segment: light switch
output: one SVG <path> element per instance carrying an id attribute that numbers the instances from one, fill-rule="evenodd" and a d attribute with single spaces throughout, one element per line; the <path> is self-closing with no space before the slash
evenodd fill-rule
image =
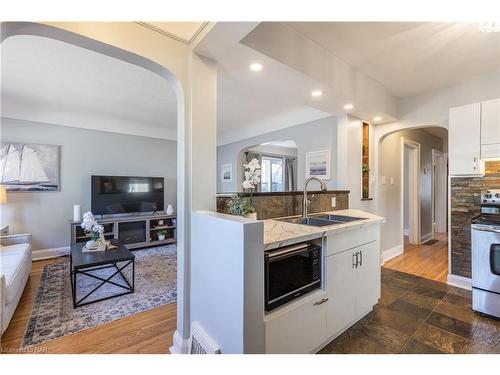
<path id="1" fill-rule="evenodd" d="M 332 197 L 331 200 L 331 206 L 332 208 L 336 207 L 336 197 Z"/>
<path id="2" fill-rule="evenodd" d="M 381 176 L 381 183 L 382 185 L 386 185 L 387 182 L 386 177 L 387 176 Z"/>
<path id="3" fill-rule="evenodd" d="M 390 184 L 393 185 L 394 185 L 394 177 L 391 176 L 390 179 Z"/>

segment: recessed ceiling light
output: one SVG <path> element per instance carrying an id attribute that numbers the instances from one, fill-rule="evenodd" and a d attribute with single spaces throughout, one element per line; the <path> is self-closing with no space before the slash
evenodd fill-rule
<path id="1" fill-rule="evenodd" d="M 377 116 L 373 118 L 373 121 L 377 122 L 382 120 L 382 117 L 378 116 Z"/>
<path id="2" fill-rule="evenodd" d="M 343 108 L 345 109 L 343 110 L 350 110 L 354 108 L 354 105 L 350 103 L 346 104 L 345 104 Z"/>
<path id="3" fill-rule="evenodd" d="M 256 71 L 261 71 L 263 69 L 263 65 L 259 63 L 253 63 L 249 66 L 250 70 L 254 71 L 258 72 Z"/>
<path id="4" fill-rule="evenodd" d="M 323 94 L 321 90 L 317 89 L 315 91 L 314 89 L 311 93 L 312 96 L 315 97 L 319 97 L 323 95 L 321 94 Z"/>

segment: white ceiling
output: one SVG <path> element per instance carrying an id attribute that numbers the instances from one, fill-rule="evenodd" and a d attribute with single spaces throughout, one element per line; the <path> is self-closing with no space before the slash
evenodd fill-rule
<path id="1" fill-rule="evenodd" d="M 137 22 L 137 23 L 149 28 L 160 33 L 168 36 L 189 45 L 203 29 L 206 26 L 207 22 L 149 22 Z"/>
<path id="2" fill-rule="evenodd" d="M 373 79 L 380 82 L 397 97 L 403 97 L 452 84 L 474 76 L 500 70 L 500 33 L 485 33 L 478 31 L 478 23 L 433 23 L 399 22 L 291 22 L 286 24 L 308 38 L 314 41 L 347 63 Z"/>
<path id="3" fill-rule="evenodd" d="M 164 79 L 148 70 L 92 51 L 51 39 L 34 36 L 15 36 L 2 43 L 1 92 L 2 116 L 40 122 L 121 133 L 169 139 L 176 139 L 176 100 L 174 92 Z M 283 76 L 272 70 L 271 64 L 267 64 L 264 71 L 256 75 L 249 71 L 247 62 L 253 59 L 249 57 L 238 61 L 237 79 L 232 78 L 236 72 L 221 65 L 218 81 L 218 131 L 220 143 L 226 143 L 329 116 L 330 115 L 306 105 L 295 97 L 271 90 L 269 86 L 283 86 L 282 82 L 292 82 L 295 73 L 288 71 L 288 76 Z M 238 49 L 231 52 L 238 54 Z"/>
<path id="4" fill-rule="evenodd" d="M 290 98 L 276 95 L 272 92 L 257 89 L 252 85 L 235 79 L 220 71 L 218 78 L 218 111 L 219 143 L 224 144 L 266 133 L 288 127 L 327 117 L 329 114 L 308 106 Z"/>
<path id="5" fill-rule="evenodd" d="M 149 70 L 88 50 L 55 40 L 34 36 L 16 36 L 7 39 L 1 46 L 1 86 L 2 116 L 83 128 L 170 139 L 176 139 L 176 99 L 174 91 L 164 79 Z"/>

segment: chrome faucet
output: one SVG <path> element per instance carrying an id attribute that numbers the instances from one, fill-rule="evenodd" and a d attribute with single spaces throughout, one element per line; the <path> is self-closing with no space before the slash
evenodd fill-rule
<path id="1" fill-rule="evenodd" d="M 322 180 L 316 177 L 309 177 L 309 178 L 305 180 L 304 186 L 303 197 L 303 205 L 302 216 L 303 218 L 307 218 L 308 214 L 308 208 L 307 191 L 307 187 L 309 183 L 311 180 L 315 180 L 319 182 L 321 186 L 321 191 L 326 191 L 327 187 L 326 183 Z"/>

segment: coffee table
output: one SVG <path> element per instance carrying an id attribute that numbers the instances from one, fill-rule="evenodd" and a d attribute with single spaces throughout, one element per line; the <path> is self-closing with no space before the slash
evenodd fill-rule
<path id="1" fill-rule="evenodd" d="M 132 293 L 134 293 L 135 279 L 135 255 L 122 244 L 116 240 L 111 240 L 112 244 L 118 248 L 104 251 L 87 252 L 83 252 L 82 249 L 85 243 L 71 244 L 70 263 L 70 272 L 73 306 L 75 308 L 89 304 Z M 77 300 L 78 275 L 84 275 L 100 281 L 100 283 L 83 297 Z M 110 284 L 122 288 L 124 292 L 93 300 L 88 301 L 89 297 L 105 284 Z M 106 278 L 100 277 L 91 272 L 108 268 L 112 268 L 116 269 L 112 275 Z M 132 279 L 131 281 L 122 273 L 129 265 L 132 269 Z M 125 283 L 121 284 L 111 280 L 118 274 Z"/>

